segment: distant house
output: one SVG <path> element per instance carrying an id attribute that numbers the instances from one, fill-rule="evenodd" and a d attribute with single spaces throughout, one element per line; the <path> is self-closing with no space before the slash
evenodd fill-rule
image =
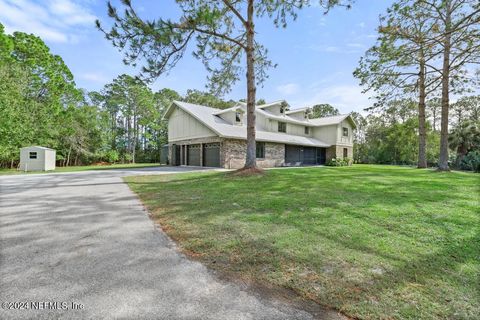
<path id="1" fill-rule="evenodd" d="M 309 108 L 297 109 L 288 111 L 289 106 L 284 100 L 256 106 L 256 145 L 257 166 L 264 167 L 309 165 L 323 164 L 333 158 L 353 158 L 353 130 L 356 126 L 354 121 L 349 114 L 315 119 L 308 119 Z M 163 117 L 168 120 L 169 163 L 173 165 L 201 166 L 231 168 L 241 168 L 245 164 L 246 154 L 247 120 L 245 103 L 239 103 L 233 107 L 222 110 L 178 101 L 174 101 Z"/>
<path id="2" fill-rule="evenodd" d="M 38 146 L 28 146 L 20 149 L 20 170 L 25 171 L 44 171 L 55 170 L 56 152 L 54 149 Z"/>

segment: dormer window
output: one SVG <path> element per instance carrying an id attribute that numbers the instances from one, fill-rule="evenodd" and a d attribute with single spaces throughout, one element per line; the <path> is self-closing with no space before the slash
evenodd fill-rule
<path id="1" fill-rule="evenodd" d="M 280 114 L 285 114 L 285 111 L 286 107 L 285 106 L 281 106 L 280 109 Z"/>
<path id="2" fill-rule="evenodd" d="M 236 112 L 235 115 L 235 119 L 236 123 L 240 123 L 241 121 L 241 114 L 240 112 Z"/>

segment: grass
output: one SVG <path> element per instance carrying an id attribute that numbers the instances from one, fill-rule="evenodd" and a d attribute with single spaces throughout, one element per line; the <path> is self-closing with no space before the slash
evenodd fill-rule
<path id="1" fill-rule="evenodd" d="M 253 279 L 258 282 L 292 289 L 305 298 L 336 309 L 351 317 L 366 319 L 478 319 L 480 312 L 480 175 L 461 172 L 444 173 L 403 167 L 357 165 L 352 167 L 267 170 L 264 176 L 235 177 L 227 173 L 206 173 L 129 177 L 125 179 L 168 234 L 177 241 L 183 250 L 211 267 L 243 279 Z"/>
<path id="2" fill-rule="evenodd" d="M 58 167 L 53 171 L 31 171 L 27 172 L 21 171 L 14 169 L 8 169 L 0 168 L 0 175 L 5 175 L 26 174 L 24 173 L 31 174 L 59 172 L 74 172 L 92 170 L 107 170 L 111 169 L 136 168 L 140 168 L 158 166 L 160 165 L 157 163 L 136 163 L 132 164 L 123 164 L 101 165 L 79 166 Z"/>

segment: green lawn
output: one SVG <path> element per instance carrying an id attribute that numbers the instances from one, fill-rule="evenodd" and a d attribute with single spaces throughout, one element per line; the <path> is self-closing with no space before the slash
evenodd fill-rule
<path id="1" fill-rule="evenodd" d="M 27 174 L 31 174 L 59 172 L 72 172 L 92 170 L 107 170 L 111 169 L 134 168 L 138 168 L 158 166 L 160 165 L 157 163 L 137 163 L 133 164 L 124 164 L 102 165 L 78 166 L 61 167 L 57 167 L 54 171 L 48 171 L 44 172 L 40 171 L 35 171 L 27 172 Z M 0 175 L 25 174 L 25 172 L 14 169 L 6 169 L 0 168 Z"/>
<path id="2" fill-rule="evenodd" d="M 133 190 L 138 193 L 155 218 L 184 251 L 212 267 L 240 277 L 293 289 L 303 297 L 337 309 L 349 316 L 364 319 L 480 319 L 480 175 L 460 172 L 441 173 L 433 171 L 401 167 L 356 165 L 352 167 L 330 167 L 270 170 L 262 177 L 235 177 L 223 172 L 131 177 L 126 179 Z"/>

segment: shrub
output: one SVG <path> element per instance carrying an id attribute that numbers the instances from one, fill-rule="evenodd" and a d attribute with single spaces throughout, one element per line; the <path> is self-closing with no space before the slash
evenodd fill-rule
<path id="1" fill-rule="evenodd" d="M 460 164 L 460 168 L 464 170 L 470 170 L 476 172 L 480 172 L 480 151 L 470 151 L 462 160 Z"/>
<path id="2" fill-rule="evenodd" d="M 349 158 L 339 159 L 334 158 L 330 160 L 325 164 L 328 166 L 351 166 L 353 161 Z"/>
<path id="3" fill-rule="evenodd" d="M 119 154 L 117 151 L 113 150 L 110 150 L 106 152 L 104 156 L 104 161 L 108 162 L 109 163 L 114 163 L 119 161 Z"/>

